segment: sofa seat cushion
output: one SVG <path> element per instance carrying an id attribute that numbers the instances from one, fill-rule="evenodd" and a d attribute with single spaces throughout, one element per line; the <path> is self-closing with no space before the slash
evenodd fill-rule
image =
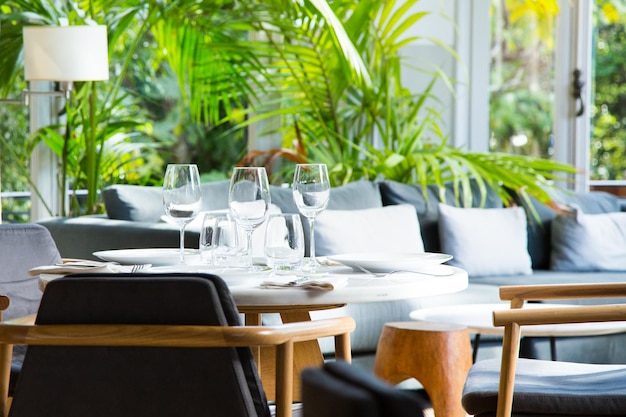
<path id="1" fill-rule="evenodd" d="M 574 415 L 585 416 L 622 415 L 626 407 L 626 368 L 622 365 L 592 365 L 581 363 L 519 359 L 515 379 L 513 406 L 513 414 L 520 415 L 555 416 L 559 415 L 570 416 Z M 498 378 L 493 377 L 500 372 L 500 359 L 489 359 L 475 364 L 470 371 L 463 391 L 463 406 L 470 415 L 494 415 L 497 406 L 498 392 Z M 580 384 L 581 380 L 594 382 L 591 384 Z"/>

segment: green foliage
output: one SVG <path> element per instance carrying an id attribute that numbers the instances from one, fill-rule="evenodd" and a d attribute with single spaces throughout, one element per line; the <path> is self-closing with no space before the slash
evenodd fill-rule
<path id="1" fill-rule="evenodd" d="M 522 0 L 492 0 L 492 48 L 490 82 L 490 125 L 491 137 L 490 150 L 539 157 L 550 158 L 552 150 L 552 137 L 554 90 L 553 84 L 554 76 L 553 56 L 554 52 L 554 23 L 559 10 L 556 0 L 538 2 Z M 527 145 L 517 146 L 512 144 L 512 138 L 517 135 L 524 135 L 528 140 Z"/>
<path id="2" fill-rule="evenodd" d="M 75 2 L 56 0 L 7 0 L 15 12 L 1 18 L 12 25 L 21 26 L 28 12 L 46 24 L 56 24 L 64 17 L 72 24 L 79 24 L 87 17 L 108 26 L 113 79 L 107 83 L 78 85 L 74 106 L 68 109 L 66 126 L 71 126 L 67 158 L 69 175 L 90 189 L 121 178 L 129 179 L 144 166 L 157 173 L 159 161 L 137 153 L 138 146 L 148 150 L 167 142 L 165 161 L 186 159 L 201 164 L 211 143 L 229 144 L 214 154 L 217 163 L 236 153 L 245 128 L 252 126 L 263 135 L 279 135 L 284 145 L 267 153 L 251 150 L 240 163 L 263 163 L 272 168 L 277 160 L 326 162 L 334 185 L 381 175 L 398 181 L 441 184 L 449 179 L 463 184 L 475 175 L 482 185 L 489 184 L 503 194 L 504 186 L 537 194 L 542 200 L 547 198 L 542 186 L 558 172 L 572 172 L 571 167 L 541 160 L 512 155 L 471 153 L 449 146 L 441 117 L 442 107 L 433 91 L 440 86 L 451 88 L 452 83 L 440 69 L 402 55 L 402 47 L 414 42 L 430 42 L 455 53 L 435 39 L 415 37 L 410 30 L 429 14 L 420 10 L 420 0 L 367 0 L 247 0 L 175 0 L 171 1 L 97 0 Z M 49 128 L 37 137 L 62 154 L 61 136 Z M 403 82 L 407 67 L 425 79 L 421 88 L 411 91 Z M 275 181 L 290 180 L 291 166 L 287 163 L 272 176 Z M 0 80 L 9 79 L 19 65 L 0 67 Z M 18 39 L 1 38 L 0 48 L 19 45 Z M 167 87 L 170 80 L 176 80 L 176 94 Z M 88 98 L 97 98 L 95 114 Z M 94 173 L 106 173 L 93 183 Z M 96 208 L 88 203 L 89 212 Z"/>
<path id="3" fill-rule="evenodd" d="M 597 29 L 595 36 L 595 42 L 596 46 L 594 84 L 595 98 L 592 113 L 593 138 L 591 144 L 591 178 L 602 180 L 621 180 L 626 179 L 626 162 L 624 158 L 626 151 L 626 106 L 626 59 L 624 55 L 626 51 L 626 26 L 622 23 L 616 22 L 601 24 Z"/>

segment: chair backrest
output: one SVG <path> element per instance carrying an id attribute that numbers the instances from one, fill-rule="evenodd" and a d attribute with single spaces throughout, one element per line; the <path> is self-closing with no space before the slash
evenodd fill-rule
<path id="1" fill-rule="evenodd" d="M 251 350 L 247 348 L 80 347 L 29 346 L 15 391 L 9 416 L 45 415 L 52 417 L 93 416 L 139 417 L 178 416 L 269 416 L 269 409 L 256 369 Z M 227 286 L 216 276 L 197 274 L 124 274 L 96 275 L 72 275 L 47 284 L 37 317 L 37 324 L 159 324 L 182 325 L 239 325 L 239 316 Z"/>
<path id="2" fill-rule="evenodd" d="M 394 387 L 378 379 L 363 369 L 345 362 L 327 362 L 322 368 L 313 368 L 305 369 L 302 373 L 302 385 L 303 417 L 412 417 L 423 416 L 423 410 L 430 407 L 415 394 Z"/>
<path id="3" fill-rule="evenodd" d="M 6 320 L 36 313 L 43 293 L 39 288 L 37 279 L 30 276 L 27 271 L 35 266 L 50 265 L 61 261 L 61 257 L 54 241 L 46 228 L 37 224 L 0 224 L 0 294 L 8 296 L 10 300 L 10 304 L 7 310 L 3 312 L 2 319 Z"/>

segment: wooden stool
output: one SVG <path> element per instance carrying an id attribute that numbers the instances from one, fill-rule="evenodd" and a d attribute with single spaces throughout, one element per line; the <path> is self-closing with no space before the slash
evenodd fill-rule
<path id="1" fill-rule="evenodd" d="M 396 384 L 410 378 L 415 378 L 422 384 L 429 396 L 436 417 L 465 417 L 466 413 L 461 404 L 462 393 L 467 374 L 472 364 L 472 353 L 469 333 L 465 326 L 449 323 L 421 322 L 393 322 L 385 325 L 380 337 L 375 357 L 374 374 L 380 378 L 392 384 Z"/>

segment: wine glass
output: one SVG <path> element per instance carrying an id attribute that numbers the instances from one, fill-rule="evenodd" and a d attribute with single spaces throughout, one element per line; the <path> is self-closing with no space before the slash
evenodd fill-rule
<path id="1" fill-rule="evenodd" d="M 330 196 L 330 185 L 327 167 L 325 164 L 297 164 L 295 171 L 293 185 L 293 197 L 296 205 L 301 214 L 308 219 L 310 232 L 310 240 L 309 259 L 303 265 L 302 269 L 306 271 L 313 272 L 317 270 L 319 266 L 315 256 L 314 222 L 317 215 L 327 208 Z"/>
<path id="2" fill-rule="evenodd" d="M 271 200 L 268 177 L 265 168 L 261 167 L 235 167 L 232 174 L 229 192 L 229 203 L 230 211 L 237 224 L 246 232 L 246 260 L 245 264 L 249 270 L 253 270 L 252 253 L 252 234 L 255 229 L 265 221 L 268 208 Z"/>
<path id="3" fill-rule="evenodd" d="M 193 164 L 169 164 L 166 170 L 163 187 L 163 204 L 166 215 L 175 221 L 178 225 L 180 229 L 180 263 L 184 265 L 185 261 L 184 235 L 186 225 L 194 219 L 199 213 L 201 209 L 201 197 L 200 178 L 197 165 Z"/>

